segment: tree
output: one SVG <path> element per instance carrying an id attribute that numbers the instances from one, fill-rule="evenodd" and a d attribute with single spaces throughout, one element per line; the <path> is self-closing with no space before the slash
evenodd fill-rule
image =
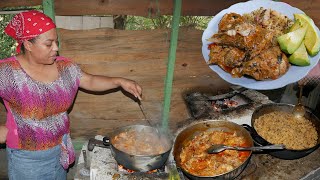
<path id="1" fill-rule="evenodd" d="M 12 56 L 14 53 L 16 48 L 15 41 L 15 40 L 5 34 L 4 31 L 5 28 L 14 15 L 10 14 L 11 15 L 0 15 L 0 51 L 0 59 L 4 59 L 4 58 Z"/>
<path id="2" fill-rule="evenodd" d="M 171 28 L 172 16 L 162 15 L 164 16 L 158 16 L 155 18 L 148 18 L 137 16 L 128 16 L 126 22 L 126 29 L 129 30 L 137 30 L 152 29 Z M 180 21 L 180 26 L 188 27 L 192 27 L 197 29 L 204 30 L 211 19 L 213 17 L 207 16 L 181 16 Z"/>

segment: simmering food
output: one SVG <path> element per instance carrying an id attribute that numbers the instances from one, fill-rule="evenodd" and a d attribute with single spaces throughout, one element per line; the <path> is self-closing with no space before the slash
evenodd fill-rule
<path id="1" fill-rule="evenodd" d="M 216 144 L 223 144 L 227 145 L 234 146 L 248 147 L 249 145 L 245 138 L 236 134 L 235 132 L 209 131 L 205 131 L 196 136 L 190 141 L 189 141 L 184 145 L 180 154 L 181 162 L 181 166 L 187 171 L 191 174 L 198 176 L 213 176 L 221 174 L 226 173 L 240 166 L 250 155 L 250 151 L 246 151 L 226 150 L 216 154 L 208 154 L 206 151 L 211 145 Z"/>
<path id="2" fill-rule="evenodd" d="M 170 145 L 168 143 L 167 139 L 163 136 L 162 136 L 155 132 L 147 131 L 143 130 L 139 131 L 133 129 L 120 133 L 113 138 L 112 141 L 113 146 L 119 150 L 131 155 L 158 155 L 163 153 L 169 150 Z"/>
<path id="3" fill-rule="evenodd" d="M 309 148 L 314 147 L 317 143 L 318 138 L 318 134 L 315 128 L 312 123 L 308 120 L 304 118 L 297 118 L 292 114 L 287 112 L 273 111 L 275 112 L 268 113 L 261 116 L 255 120 L 254 127 L 259 135 L 269 142 L 273 144 L 284 144 L 287 149 L 300 150 Z"/>

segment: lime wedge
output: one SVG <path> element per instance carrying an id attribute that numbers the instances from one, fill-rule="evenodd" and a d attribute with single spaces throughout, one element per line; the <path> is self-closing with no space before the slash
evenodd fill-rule
<path id="1" fill-rule="evenodd" d="M 296 30 L 293 31 L 282 35 L 277 38 L 277 40 L 280 46 L 281 50 L 288 54 L 291 54 L 298 49 L 298 48 L 303 41 L 304 38 L 307 30 L 307 27 L 305 26 L 303 27 L 301 27 Z"/>
<path id="2" fill-rule="evenodd" d="M 320 40 L 319 35 L 317 31 L 317 29 L 312 19 L 305 14 L 294 14 L 294 17 L 296 21 L 299 21 L 304 27 L 304 24 L 307 24 L 308 28 L 304 40 L 307 51 L 308 52 L 310 56 L 314 56 L 319 52 L 320 48 Z"/>
<path id="3" fill-rule="evenodd" d="M 298 49 L 289 57 L 289 62 L 296 65 L 301 66 L 306 66 L 310 65 L 310 62 L 307 50 L 306 49 L 304 42 L 302 42 Z"/>

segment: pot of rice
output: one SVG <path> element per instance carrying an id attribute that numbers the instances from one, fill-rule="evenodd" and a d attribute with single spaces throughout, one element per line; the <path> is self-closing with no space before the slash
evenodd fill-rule
<path id="1" fill-rule="evenodd" d="M 266 145 L 275 144 L 284 144 L 287 148 L 283 150 L 278 150 L 268 151 L 269 154 L 275 157 L 288 160 L 301 158 L 309 154 L 318 148 L 320 143 L 320 122 L 318 118 L 312 113 L 310 109 L 306 108 L 306 113 L 304 117 L 300 118 L 294 117 L 293 112 L 294 105 L 290 104 L 276 103 L 271 103 L 262 105 L 253 112 L 251 122 L 251 127 L 246 125 L 246 129 L 249 130 L 252 137 L 256 145 L 262 146 Z"/>

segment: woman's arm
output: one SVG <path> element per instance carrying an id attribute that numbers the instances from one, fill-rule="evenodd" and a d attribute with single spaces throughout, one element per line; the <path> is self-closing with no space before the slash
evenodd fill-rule
<path id="1" fill-rule="evenodd" d="M 7 132 L 8 132 L 7 128 L 4 126 L 0 126 L 0 143 L 5 143 L 6 141 Z"/>
<path id="2" fill-rule="evenodd" d="M 116 88 L 121 87 L 126 91 L 130 93 L 136 97 L 137 98 L 141 100 L 142 90 L 142 88 L 135 81 L 128 79 L 127 79 L 120 77 L 110 77 L 97 75 L 93 75 L 83 72 L 82 71 L 82 76 L 80 80 L 80 87 L 86 90 L 93 91 L 104 91 Z"/>

